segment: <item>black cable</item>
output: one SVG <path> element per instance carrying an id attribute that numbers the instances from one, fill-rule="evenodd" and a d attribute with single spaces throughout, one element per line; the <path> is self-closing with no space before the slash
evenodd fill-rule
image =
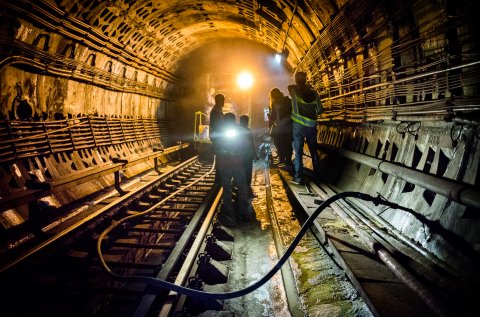
<path id="1" fill-rule="evenodd" d="M 418 136 L 418 132 L 421 126 L 421 122 L 419 121 L 417 122 L 412 122 L 408 124 L 407 129 L 408 133 L 415 137 Z"/>
<path id="2" fill-rule="evenodd" d="M 224 293 L 210 293 L 185 287 L 169 282 L 151 277 L 143 276 L 122 276 L 115 273 L 107 267 L 103 266 L 107 273 L 111 275 L 114 279 L 122 281 L 132 281 L 145 283 L 152 287 L 152 291 L 156 288 L 166 289 L 189 296 L 205 299 L 230 299 L 243 296 L 255 290 L 260 287 L 276 274 L 281 267 L 286 261 L 318 215 L 328 206 L 337 200 L 348 197 L 352 197 L 372 202 L 376 205 L 381 204 L 390 206 L 394 208 L 406 208 L 380 198 L 380 196 L 374 197 L 370 195 L 358 192 L 342 192 L 331 197 L 324 201 L 310 216 L 304 224 L 301 229 L 284 254 L 277 263 L 266 275 L 256 282 L 245 288 L 240 290 Z M 100 253 L 100 243 L 98 250 Z"/>
<path id="3" fill-rule="evenodd" d="M 421 126 L 421 122 L 401 122 L 397 124 L 396 128 L 395 128 L 397 132 L 403 135 L 404 134 L 408 132 L 410 134 L 415 137 L 418 135 L 418 132 Z M 401 124 L 402 125 L 405 124 L 407 125 L 403 128 L 401 128 Z"/>
<path id="4" fill-rule="evenodd" d="M 405 128 L 401 128 L 401 125 L 405 124 L 407 122 L 401 122 L 397 124 L 395 128 L 398 133 L 403 135 L 404 134 L 407 132 L 408 128 L 408 122 Z"/>

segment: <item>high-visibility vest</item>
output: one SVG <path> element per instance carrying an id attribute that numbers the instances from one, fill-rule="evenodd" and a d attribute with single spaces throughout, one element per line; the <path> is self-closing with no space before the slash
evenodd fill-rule
<path id="1" fill-rule="evenodd" d="M 293 121 L 305 126 L 310 127 L 315 127 L 317 122 L 316 117 L 321 111 L 321 106 L 320 101 L 317 95 L 314 101 L 310 102 L 306 102 L 299 96 L 295 93 L 292 97 L 292 113 L 291 117 Z M 311 109 L 315 111 L 314 118 L 305 116 L 305 109 Z"/>

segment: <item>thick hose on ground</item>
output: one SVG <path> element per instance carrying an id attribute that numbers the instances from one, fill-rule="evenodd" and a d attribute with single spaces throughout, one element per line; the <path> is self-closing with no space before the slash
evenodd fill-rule
<path id="1" fill-rule="evenodd" d="M 304 224 L 299 232 L 288 248 L 275 266 L 262 278 L 253 284 L 243 289 L 235 291 L 223 293 L 210 293 L 185 287 L 151 277 L 143 276 L 122 276 L 115 273 L 107 266 L 101 252 L 101 243 L 106 234 L 114 228 L 131 217 L 124 218 L 120 221 L 113 224 L 101 234 L 97 241 L 97 250 L 100 261 L 104 269 L 116 280 L 145 283 L 154 289 L 159 288 L 166 289 L 189 296 L 198 297 L 204 299 L 230 299 L 243 296 L 255 290 L 260 287 L 276 274 L 281 267 L 286 261 L 318 215 L 328 206 L 337 200 L 348 197 L 352 197 L 372 202 L 375 204 L 381 204 L 389 206 L 393 208 L 405 208 L 387 201 L 379 197 L 374 197 L 370 195 L 358 192 L 342 192 L 325 200 L 311 215 Z M 145 211 L 140 214 L 145 214 Z"/>

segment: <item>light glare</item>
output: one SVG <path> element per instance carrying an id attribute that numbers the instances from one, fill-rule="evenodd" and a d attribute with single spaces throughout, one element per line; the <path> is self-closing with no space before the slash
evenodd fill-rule
<path id="1" fill-rule="evenodd" d="M 276 53 L 275 56 L 275 62 L 278 64 L 280 64 L 282 57 L 281 59 L 281 55 L 280 53 Z"/>
<path id="2" fill-rule="evenodd" d="M 226 137 L 231 138 L 235 137 L 237 133 L 236 130 L 232 129 L 230 129 L 226 131 Z"/>
<path id="3" fill-rule="evenodd" d="M 244 89 L 246 89 L 250 88 L 253 84 L 253 77 L 250 73 L 246 72 L 243 72 L 239 74 L 237 78 L 237 82 L 240 87 Z"/>

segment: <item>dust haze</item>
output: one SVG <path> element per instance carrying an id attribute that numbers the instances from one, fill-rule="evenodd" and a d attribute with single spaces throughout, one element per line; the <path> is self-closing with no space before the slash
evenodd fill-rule
<path id="1" fill-rule="evenodd" d="M 184 79 L 187 86 L 183 97 L 179 98 L 176 111 L 181 120 L 176 132 L 178 139 L 189 141 L 193 140 L 194 116 L 195 112 L 200 111 L 205 114 L 202 119 L 204 124 L 208 124 L 209 112 L 214 102 L 212 97 L 219 92 L 226 95 L 226 104 L 223 112 L 234 112 L 237 117 L 248 113 L 249 100 L 251 100 L 251 117 L 252 129 L 255 135 L 263 134 L 267 129 L 268 124 L 264 119 L 264 110 L 268 105 L 268 93 L 275 86 L 287 94 L 286 86 L 291 83 L 291 70 L 287 69 L 285 61 L 278 63 L 274 60 L 275 52 L 265 46 L 245 40 L 222 39 L 205 45 L 189 54 L 180 63 L 175 74 Z M 254 83 L 250 90 L 241 90 L 236 82 L 236 76 L 243 71 L 249 71 L 254 76 Z"/>

